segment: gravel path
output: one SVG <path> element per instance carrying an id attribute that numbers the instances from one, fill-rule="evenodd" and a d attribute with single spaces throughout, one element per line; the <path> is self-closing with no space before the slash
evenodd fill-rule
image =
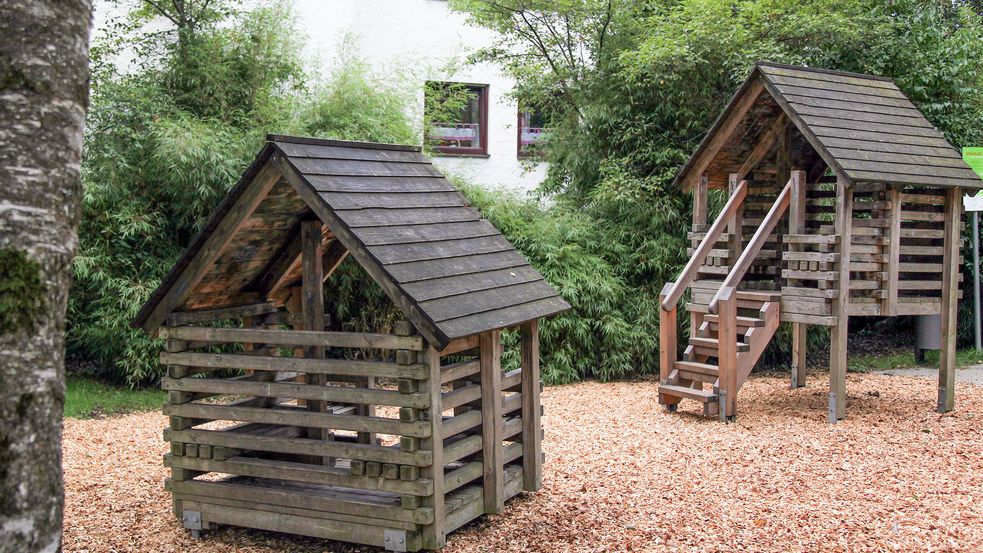
<path id="1" fill-rule="evenodd" d="M 971 384 L 957 384 L 957 411 L 943 416 L 934 413 L 935 383 L 927 379 L 872 374 L 848 376 L 848 419 L 835 427 L 825 424 L 826 375 L 815 374 L 804 389 L 789 392 L 785 376 L 752 378 L 740 392 L 738 422 L 729 426 L 695 416 L 696 404 L 686 402 L 678 414 L 666 414 L 658 407 L 655 383 L 590 383 L 548 388 L 544 394 L 547 460 L 544 491 L 510 501 L 504 514 L 481 519 L 450 536 L 448 551 L 983 551 L 983 394 Z M 210 532 L 203 541 L 193 541 L 170 514 L 171 503 L 161 484 L 167 473 L 162 466 L 164 417 L 154 412 L 97 420 L 66 420 L 64 439 L 66 492 L 65 551 L 174 551 L 313 552 L 373 550 L 275 533 L 229 528 Z"/>

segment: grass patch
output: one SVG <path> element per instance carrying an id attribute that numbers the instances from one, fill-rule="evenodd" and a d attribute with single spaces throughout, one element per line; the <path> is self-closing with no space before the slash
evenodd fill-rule
<path id="1" fill-rule="evenodd" d="M 158 389 L 134 389 L 109 385 L 91 378 L 69 377 L 66 383 L 66 392 L 64 416 L 68 418 L 88 418 L 139 411 L 156 410 L 160 409 L 165 399 L 165 393 Z"/>
<path id="2" fill-rule="evenodd" d="M 849 372 L 869 372 L 903 368 L 926 367 L 937 367 L 939 362 L 939 351 L 925 351 L 925 362 L 916 362 L 913 351 L 900 351 L 889 354 L 851 356 L 848 365 Z M 970 365 L 983 364 L 983 350 L 970 349 L 956 350 L 956 365 L 961 367 Z"/>

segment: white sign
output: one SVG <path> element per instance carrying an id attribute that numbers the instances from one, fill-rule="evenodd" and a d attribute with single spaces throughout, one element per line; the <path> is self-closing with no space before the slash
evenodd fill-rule
<path id="1" fill-rule="evenodd" d="M 965 211 L 970 212 L 978 212 L 983 211 L 983 191 L 973 196 L 965 195 L 963 200 Z"/>

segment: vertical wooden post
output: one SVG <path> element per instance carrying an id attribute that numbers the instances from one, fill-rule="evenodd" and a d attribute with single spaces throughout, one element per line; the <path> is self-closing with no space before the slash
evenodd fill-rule
<path id="1" fill-rule="evenodd" d="M 676 361 L 677 349 L 677 310 L 675 306 L 670 310 L 660 309 L 660 383 L 667 383 Z M 659 296 L 660 306 L 665 299 L 674 284 L 668 281 L 664 286 Z M 678 403 L 679 398 L 665 398 L 666 402 Z M 663 401 L 661 395 L 659 401 Z"/>
<path id="2" fill-rule="evenodd" d="M 483 454 L 483 489 L 485 513 L 499 513 L 504 507 L 504 459 L 502 443 L 501 362 L 500 331 L 494 330 L 479 334 L 479 359 L 481 382 L 481 410 Z"/>
<path id="3" fill-rule="evenodd" d="M 521 351 L 521 395 L 522 405 L 521 416 L 522 420 L 523 476 L 523 490 L 528 491 L 538 491 L 542 486 L 542 467 L 543 461 L 540 389 L 541 385 L 539 347 L 538 321 L 534 320 L 521 325 L 520 331 Z"/>
<path id="4" fill-rule="evenodd" d="M 788 226 L 790 234 L 804 234 L 806 229 L 805 222 L 806 211 L 807 181 L 806 173 L 802 171 L 792 171 L 789 177 L 792 183 Z M 807 358 L 807 325 L 803 323 L 792 323 L 792 356 L 791 379 L 790 385 L 793 389 L 805 386 L 806 380 Z M 796 244 L 788 243 L 789 251 L 797 251 L 802 248 Z M 788 282 L 791 286 L 794 281 Z"/>
<path id="5" fill-rule="evenodd" d="M 848 187 L 845 177 L 839 175 L 836 186 L 835 221 L 836 233 L 839 237 L 839 251 L 838 272 L 836 285 L 838 294 L 832 305 L 832 315 L 837 318 L 837 325 L 830 329 L 830 379 L 828 421 L 833 424 L 845 416 L 847 355 L 850 285 L 849 280 L 853 206 L 853 190 Z"/>
<path id="6" fill-rule="evenodd" d="M 445 507 L 442 414 L 440 353 L 430 345 L 426 350 L 419 353 L 419 361 L 427 367 L 428 379 L 421 383 L 420 390 L 429 394 L 430 400 L 427 417 L 431 427 L 431 436 L 421 441 L 421 448 L 432 451 L 432 464 L 421 471 L 421 475 L 433 481 L 433 495 L 426 498 L 424 505 L 433 509 L 433 524 L 424 527 L 422 534 L 424 548 L 436 550 L 446 545 L 446 514 Z"/>
<path id="7" fill-rule="evenodd" d="M 721 289 L 718 305 L 718 348 L 720 408 L 719 412 L 721 420 L 733 421 L 736 415 L 737 375 L 738 368 L 737 361 L 737 315 L 736 292 L 733 287 L 728 286 Z"/>
<path id="8" fill-rule="evenodd" d="M 301 226 L 302 276 L 302 314 L 305 330 L 324 331 L 324 325 L 322 222 L 318 220 L 303 221 Z M 325 440 L 332 439 L 331 430 L 322 428 L 310 428 L 307 437 Z M 305 347 L 304 358 L 324 359 L 325 355 L 325 347 Z M 326 385 L 326 374 L 307 374 L 304 382 L 320 385 Z M 327 412 L 327 404 L 323 401 L 308 401 L 307 405 L 308 411 Z M 334 466 L 334 459 L 326 456 L 322 462 L 328 466 Z"/>
<path id="9" fill-rule="evenodd" d="M 695 232 L 701 232 L 706 230 L 708 209 L 708 176 L 704 173 L 698 179 L 693 188 L 693 199 L 692 230 Z"/>
<path id="10" fill-rule="evenodd" d="M 960 228 L 962 205 L 961 188 L 951 188 L 946 191 L 943 248 L 943 275 L 941 305 L 941 340 L 937 410 L 941 413 L 950 412 L 954 407 L 955 367 L 955 353 L 957 329 L 958 291 L 960 236 Z"/>
<path id="11" fill-rule="evenodd" d="M 736 211 L 734 216 L 728 224 L 728 231 L 731 235 L 729 243 L 729 249 L 732 256 L 731 264 L 737 261 L 742 251 L 743 245 L 743 225 L 744 203 L 742 203 Z M 735 190 L 740 182 L 740 175 L 736 174 L 729 174 L 728 181 L 729 194 L 733 195 Z"/>
<path id="12" fill-rule="evenodd" d="M 171 480 L 176 481 L 186 481 L 204 473 L 185 469 L 171 467 Z M 168 338 L 165 346 L 167 351 L 173 353 L 187 351 L 188 345 L 187 341 Z M 170 430 L 184 430 L 191 427 L 192 420 L 180 417 L 170 416 L 169 421 Z M 188 374 L 188 367 L 176 365 L 168 365 L 166 369 L 168 378 L 185 378 Z M 185 394 L 173 391 L 168 393 L 168 404 L 183 403 L 191 399 Z M 174 498 L 172 493 L 172 511 L 174 516 L 180 520 L 183 516 L 183 501 Z M 185 444 L 171 442 L 171 455 L 183 456 Z"/>
<path id="13" fill-rule="evenodd" d="M 890 225 L 887 229 L 889 242 L 887 246 L 887 269 L 886 296 L 882 299 L 881 310 L 881 316 L 896 316 L 898 312 L 898 293 L 899 279 L 901 220 L 901 191 L 899 186 L 887 185 L 886 198 L 890 203 L 890 209 L 886 210 L 885 214 Z"/>

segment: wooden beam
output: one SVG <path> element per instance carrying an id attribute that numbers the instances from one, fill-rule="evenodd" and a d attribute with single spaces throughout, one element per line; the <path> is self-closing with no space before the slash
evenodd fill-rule
<path id="1" fill-rule="evenodd" d="M 709 182 L 708 175 L 702 174 L 693 190 L 693 212 L 692 217 L 693 231 L 698 232 L 702 232 L 707 224 L 708 208 L 708 194 Z"/>
<path id="2" fill-rule="evenodd" d="M 522 444 L 523 490 L 528 491 L 538 491 L 542 486 L 542 436 L 540 390 L 541 385 L 539 347 L 538 321 L 534 320 L 522 324 L 520 330 L 521 356 L 521 396 Z"/>
<path id="3" fill-rule="evenodd" d="M 730 220 L 727 228 L 730 236 L 728 248 L 732 259 L 736 260 L 742 254 L 743 240 L 743 225 L 744 201 L 742 199 Z M 745 181 L 738 179 L 736 174 L 730 174 L 728 177 L 728 188 L 730 196 L 733 197 L 738 194 L 738 190 Z"/>
<path id="4" fill-rule="evenodd" d="M 659 352 L 660 358 L 660 383 L 668 385 L 670 375 L 673 371 L 677 356 L 677 306 L 673 303 L 670 310 L 660 309 L 660 326 L 659 330 L 660 336 Z M 665 405 L 677 405 L 682 398 L 676 396 L 671 396 L 659 393 L 659 403 Z M 659 297 L 660 303 L 665 301 L 668 294 L 672 289 L 674 283 L 665 284 Z"/>
<path id="5" fill-rule="evenodd" d="M 736 402 L 738 371 L 737 348 L 737 304 L 735 287 L 723 286 L 720 290 L 720 309 L 718 323 L 718 355 L 720 402 L 719 413 L 721 420 L 732 421 L 736 415 Z"/>
<path id="6" fill-rule="evenodd" d="M 940 359 L 938 389 L 938 412 L 943 413 L 951 411 L 954 407 L 955 375 L 955 355 L 957 327 L 960 233 L 960 228 L 962 205 L 962 189 L 954 187 L 946 190 L 944 228 L 941 314 L 942 318 Z"/>
<path id="7" fill-rule="evenodd" d="M 781 143 L 785 144 L 785 133 L 789 123 L 788 119 L 784 113 L 780 113 L 771 127 L 761 137 L 736 174 L 736 181 L 739 182 L 745 179 L 750 172 L 768 155 L 774 145 L 781 139 Z M 784 152 L 781 146 L 778 151 L 779 157 L 779 161 L 778 165 L 781 166 L 781 161 L 783 154 L 787 163 L 787 148 Z M 783 170 L 779 166 L 778 178 L 783 179 Z M 780 179 L 779 186 L 785 181 Z"/>
<path id="8" fill-rule="evenodd" d="M 348 255 L 348 251 L 342 243 L 334 238 L 324 250 L 322 268 L 322 278 L 325 282 L 340 265 Z"/>
<path id="9" fill-rule="evenodd" d="M 788 234 L 804 234 L 806 230 L 805 216 L 806 212 L 806 174 L 802 171 L 793 171 L 790 175 L 790 180 L 792 184 L 789 208 L 789 217 Z M 807 365 L 807 325 L 803 323 L 792 323 L 792 356 L 791 379 L 790 385 L 793 389 L 805 386 Z M 803 249 L 800 244 L 788 243 L 788 251 L 799 251 Z M 792 287 L 797 284 L 793 279 L 789 283 Z"/>
<path id="10" fill-rule="evenodd" d="M 223 252 L 249 217 L 264 199 L 280 177 L 274 164 L 267 163 L 260 170 L 221 219 L 214 229 L 171 287 L 167 291 L 142 323 L 143 330 L 148 333 L 155 333 L 169 314 L 182 304 L 205 275 L 207 271 Z"/>
<path id="11" fill-rule="evenodd" d="M 302 311 L 305 330 L 324 331 L 324 306 L 322 262 L 323 253 L 322 246 L 323 225 L 320 220 L 302 221 L 301 231 L 302 273 Z M 309 346 L 304 348 L 304 358 L 325 359 L 325 348 L 321 346 Z M 332 437 L 330 429 L 318 428 L 308 428 L 308 437 L 331 441 Z M 305 382 L 322 386 L 326 384 L 326 374 L 306 374 Z M 308 410 L 323 413 L 327 411 L 327 403 L 323 401 L 306 401 Z M 334 459 L 326 456 L 322 461 L 325 466 L 334 466 Z"/>
<path id="12" fill-rule="evenodd" d="M 837 297 L 833 301 L 831 316 L 836 317 L 837 323 L 830 331 L 830 379 L 828 421 L 833 424 L 845 417 L 847 350 L 850 286 L 849 278 L 850 264 L 850 252 L 852 229 L 852 217 L 853 191 L 845 177 L 838 177 L 836 187 L 836 199 L 835 222 L 836 234 L 840 237 L 839 246 L 839 257 L 836 286 L 838 291 Z"/>
<path id="13" fill-rule="evenodd" d="M 502 439 L 502 411 L 501 397 L 502 383 L 500 337 L 500 330 L 493 330 L 481 334 L 479 338 L 480 344 L 481 398 L 483 458 L 484 471 L 483 476 L 484 513 L 499 513 L 504 507 L 504 469 Z"/>
<path id="14" fill-rule="evenodd" d="M 203 309 L 179 312 L 174 312 L 167 316 L 166 322 L 167 326 L 177 326 L 201 322 L 250 317 L 257 315 L 262 315 L 275 312 L 278 308 L 274 302 L 260 302 L 246 305 L 208 309 Z"/>
<path id="15" fill-rule="evenodd" d="M 760 77 L 750 82 L 747 89 L 730 110 L 723 113 L 720 117 L 719 121 L 711 131 L 713 134 L 707 138 L 692 165 L 690 173 L 696 175 L 704 174 L 715 156 L 729 140 L 737 127 L 765 88 Z"/>

